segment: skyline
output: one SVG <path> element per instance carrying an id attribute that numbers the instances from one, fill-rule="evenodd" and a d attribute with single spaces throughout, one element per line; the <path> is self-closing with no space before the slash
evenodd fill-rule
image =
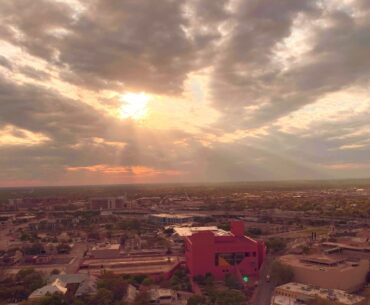
<path id="1" fill-rule="evenodd" d="M 0 2 L 0 183 L 0 187 L 145 183 L 314 180 L 370 178 L 370 3 L 365 0 L 302 0 L 217 1 L 209 0 L 170 1 L 126 0 L 119 3 L 112 0 L 65 0 L 51 1 L 13 0 Z"/>

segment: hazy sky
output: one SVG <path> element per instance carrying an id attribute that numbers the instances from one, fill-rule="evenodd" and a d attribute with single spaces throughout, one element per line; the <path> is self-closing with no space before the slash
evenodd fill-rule
<path id="1" fill-rule="evenodd" d="M 67 0 L 1 0 L 0 5 L 0 186 L 156 182 L 353 178 L 370 177 L 370 0 L 360 0 Z"/>

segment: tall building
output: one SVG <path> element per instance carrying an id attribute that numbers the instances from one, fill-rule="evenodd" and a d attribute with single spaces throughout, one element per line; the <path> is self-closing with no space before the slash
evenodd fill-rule
<path id="1" fill-rule="evenodd" d="M 131 205 L 126 196 L 121 196 L 119 197 L 94 197 L 89 199 L 89 205 L 90 209 L 97 210 L 102 210 L 109 209 L 107 210 L 128 208 L 132 206 Z"/>
<path id="2" fill-rule="evenodd" d="M 187 266 L 192 276 L 204 275 L 210 273 L 218 280 L 222 279 L 228 274 L 233 274 L 239 279 L 247 282 L 250 277 L 256 277 L 262 264 L 266 254 L 266 247 L 264 242 L 255 240 L 244 235 L 244 222 L 240 221 L 233 221 L 231 224 L 231 232 L 227 232 L 222 230 L 210 230 L 200 231 L 185 237 L 185 253 Z"/>

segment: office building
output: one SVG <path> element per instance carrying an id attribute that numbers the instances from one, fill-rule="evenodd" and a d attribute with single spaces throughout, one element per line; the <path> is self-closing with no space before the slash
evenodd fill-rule
<path id="1" fill-rule="evenodd" d="M 241 221 L 233 221 L 231 224 L 231 232 L 227 232 L 222 230 L 202 230 L 185 237 L 185 253 L 187 265 L 192 276 L 204 275 L 210 273 L 217 279 L 222 279 L 228 274 L 232 274 L 243 283 L 249 282 L 252 277 L 256 278 L 266 254 L 266 247 L 264 242 L 255 240 L 244 235 L 244 223 Z"/>

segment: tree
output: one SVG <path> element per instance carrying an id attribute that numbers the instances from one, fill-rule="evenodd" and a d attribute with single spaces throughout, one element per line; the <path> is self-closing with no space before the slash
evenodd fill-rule
<path id="1" fill-rule="evenodd" d="M 109 290 L 104 288 L 100 288 L 99 290 L 98 288 L 97 294 L 93 297 L 91 301 L 91 305 L 111 305 L 113 302 L 113 293 Z"/>
<path id="2" fill-rule="evenodd" d="M 153 284 L 153 280 L 150 278 L 145 278 L 142 283 L 142 285 L 147 286 L 149 286 Z"/>
<path id="3" fill-rule="evenodd" d="M 37 255 L 45 252 L 43 245 L 40 243 L 34 243 L 29 247 L 25 247 L 24 250 L 25 254 L 30 255 Z"/>
<path id="4" fill-rule="evenodd" d="M 58 269 L 53 269 L 50 274 L 52 275 L 56 275 L 60 274 L 60 270 Z"/>
<path id="5" fill-rule="evenodd" d="M 227 274 L 225 277 L 225 284 L 228 288 L 233 289 L 240 289 L 241 287 L 241 285 L 236 277 L 232 274 Z"/>
<path id="6" fill-rule="evenodd" d="M 172 228 L 166 228 L 165 230 L 164 228 L 164 233 L 168 236 L 172 235 L 174 233 L 174 229 Z"/>
<path id="7" fill-rule="evenodd" d="M 208 273 L 205 274 L 205 276 L 204 281 L 206 286 L 213 286 L 214 284 L 215 279 L 214 278 L 212 274 L 208 272 Z"/>
<path id="8" fill-rule="evenodd" d="M 56 248 L 58 253 L 61 254 L 63 253 L 66 254 L 70 253 L 71 249 L 71 247 L 66 243 L 63 243 L 59 244 Z"/>
<path id="9" fill-rule="evenodd" d="M 273 237 L 274 238 L 271 238 L 266 241 L 266 245 L 268 249 L 271 253 L 276 253 L 285 250 L 286 246 L 286 242 L 282 239 L 281 238 L 277 238 Z"/>
<path id="10" fill-rule="evenodd" d="M 259 228 L 252 227 L 248 228 L 246 233 L 253 236 L 261 235 L 262 234 L 262 230 Z"/>
<path id="11" fill-rule="evenodd" d="M 170 280 L 170 285 L 172 289 L 177 290 L 190 290 L 190 283 L 188 278 L 187 273 L 185 268 L 179 268 L 173 275 Z"/>
<path id="12" fill-rule="evenodd" d="M 230 231 L 230 224 L 228 223 L 224 223 L 217 226 L 219 227 L 219 228 L 226 231 Z"/>
<path id="13" fill-rule="evenodd" d="M 133 303 L 133 305 L 149 305 L 151 304 L 150 299 L 150 295 L 146 292 L 140 292 L 136 297 Z"/>
<path id="14" fill-rule="evenodd" d="M 190 297 L 187 301 L 187 305 L 201 305 L 206 304 L 206 298 L 203 296 L 198 295 L 194 295 Z"/>
<path id="15" fill-rule="evenodd" d="M 216 293 L 216 304 L 219 305 L 240 305 L 246 302 L 246 298 L 245 296 L 241 291 L 235 290 L 230 289 L 228 290 L 221 291 Z"/>
<path id="16" fill-rule="evenodd" d="M 65 297 L 61 294 L 56 293 L 50 296 L 47 296 L 41 299 L 39 304 L 42 305 L 68 305 L 68 303 Z"/>
<path id="17" fill-rule="evenodd" d="M 274 282 L 278 285 L 281 285 L 292 281 L 294 277 L 294 274 L 292 269 L 288 266 L 283 264 L 278 261 L 276 261 L 272 264 L 271 271 L 271 277 Z"/>
<path id="18" fill-rule="evenodd" d="M 26 269 L 21 269 L 16 275 L 16 281 L 21 282 L 24 287 L 28 288 L 29 293 L 41 287 L 45 284 L 43 277 L 41 273 L 36 271 L 32 268 L 24 268 Z"/>
<path id="19" fill-rule="evenodd" d="M 97 288 L 109 290 L 112 294 L 114 300 L 120 301 L 123 297 L 125 293 L 127 287 L 127 283 L 126 282 L 121 276 L 113 274 L 112 272 L 105 272 L 99 280 L 97 284 Z"/>

